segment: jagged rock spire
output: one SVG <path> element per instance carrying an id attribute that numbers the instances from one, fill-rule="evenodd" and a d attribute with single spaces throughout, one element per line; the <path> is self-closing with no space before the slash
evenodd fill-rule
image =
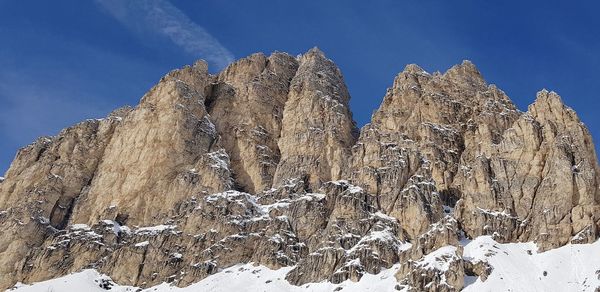
<path id="1" fill-rule="evenodd" d="M 280 159 L 280 150 L 278 144 L 278 140 L 281 134 L 284 107 L 288 98 L 290 82 L 298 69 L 298 63 L 296 59 L 286 53 L 274 53 L 267 58 L 263 53 L 259 53 L 233 63 L 218 75 L 218 80 L 212 87 L 208 109 L 221 136 L 223 145 L 230 157 L 234 179 L 237 189 L 254 193 L 271 188 L 276 169 Z"/>
<path id="2" fill-rule="evenodd" d="M 279 186 L 289 179 L 307 179 L 310 186 L 316 189 L 323 182 L 340 179 L 350 153 L 350 149 L 355 141 L 356 129 L 348 104 L 350 97 L 339 68 L 316 47 L 300 57 L 298 69 L 290 84 L 290 90 L 283 114 L 281 137 L 278 142 L 281 153 L 281 160 L 275 173 L 274 186 Z"/>

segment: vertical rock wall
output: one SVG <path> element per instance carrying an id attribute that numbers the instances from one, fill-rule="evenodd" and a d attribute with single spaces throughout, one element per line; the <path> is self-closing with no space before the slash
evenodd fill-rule
<path id="1" fill-rule="evenodd" d="M 86 121 L 62 131 L 57 137 L 42 138 L 20 150 L 0 186 L 0 289 L 21 281 L 39 281 L 87 268 L 97 268 L 121 283 L 147 287 L 165 281 L 184 286 L 239 262 L 257 262 L 272 268 L 295 266 L 285 278 L 296 285 L 325 280 L 338 283 L 399 264 L 398 283 L 415 290 L 454 291 L 462 289 L 465 270 L 489 270 L 484 263 L 472 263 L 462 258 L 461 238 L 491 235 L 500 242 L 535 241 L 543 251 L 571 243 L 589 243 L 597 240 L 600 221 L 600 170 L 589 131 L 555 92 L 541 91 L 526 113 L 520 112 L 500 89 L 486 83 L 477 68 L 467 60 L 443 73 L 429 74 L 416 65 L 408 65 L 395 79 L 369 123 L 358 132 L 348 106 L 350 96 L 337 66 L 316 48 L 296 58 L 284 53 L 255 54 L 234 63 L 215 76 L 202 61 L 167 74 L 142 98 L 138 107 L 119 109 L 104 119 Z M 441 260 L 452 269 L 441 270 L 426 266 L 431 259 Z"/>

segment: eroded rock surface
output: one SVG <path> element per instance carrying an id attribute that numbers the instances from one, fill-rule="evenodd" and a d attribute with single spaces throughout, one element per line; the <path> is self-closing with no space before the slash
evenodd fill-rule
<path id="1" fill-rule="evenodd" d="M 527 112 L 520 112 L 500 89 L 486 83 L 477 68 L 467 60 L 443 73 L 429 74 L 416 65 L 408 65 L 396 78 L 370 122 L 358 132 L 348 105 L 350 97 L 339 68 L 316 48 L 296 58 L 284 53 L 255 54 L 236 62 L 214 76 L 203 61 L 168 73 L 147 93 L 136 107 L 119 109 L 104 119 L 83 121 L 53 137 L 42 138 L 20 150 L 0 186 L 0 288 L 57 277 L 86 268 L 97 268 L 119 283 L 147 287 L 167 281 L 183 287 L 239 263 L 255 262 L 271 268 L 292 267 L 285 279 L 296 286 L 321 281 L 357 281 L 367 273 L 375 274 L 399 264 L 397 288 L 412 291 L 458 291 L 464 287 L 464 276 L 478 276 L 483 282 L 494 270 L 485 262 L 463 259 L 461 241 L 486 234 L 501 242 L 535 241 L 541 251 L 573 243 L 589 243 L 597 240 L 600 221 L 600 170 L 589 131 L 555 92 L 541 91 Z"/>
<path id="2" fill-rule="evenodd" d="M 252 193 L 258 192 L 271 188 L 276 169 L 281 157 L 278 141 L 281 134 L 284 106 L 288 98 L 290 84 L 298 69 L 298 60 L 284 53 L 275 53 L 268 57 L 262 54 L 255 54 L 249 57 L 238 61 L 231 65 L 218 75 L 217 81 L 212 85 L 212 92 L 208 105 L 210 115 L 219 118 L 213 119 L 217 129 L 221 136 L 221 141 L 230 157 L 232 169 L 238 187 Z"/>
<path id="3" fill-rule="evenodd" d="M 501 241 L 534 241 L 544 250 L 561 246 L 572 240 L 589 243 L 595 241 L 597 228 L 600 218 L 598 206 L 599 193 L 598 180 L 598 164 L 590 134 L 572 110 L 566 107 L 556 93 L 545 91 L 538 92 L 537 99 L 521 117 L 505 132 L 502 140 L 497 144 L 492 144 L 488 153 L 483 153 L 475 159 L 473 164 L 462 166 L 463 170 L 456 181 L 456 186 L 463 194 L 463 199 L 457 204 L 456 213 L 466 233 L 472 237 L 484 234 L 491 235 Z"/>
<path id="4" fill-rule="evenodd" d="M 279 186 L 289 179 L 301 178 L 307 180 L 310 188 L 317 189 L 323 182 L 340 179 L 350 157 L 350 149 L 355 142 L 357 131 L 348 105 L 350 97 L 342 76 L 341 72 L 333 62 L 325 57 L 320 50 L 314 48 L 299 58 L 299 67 L 291 82 L 289 95 L 284 109 L 281 136 L 278 143 L 281 154 L 281 158 L 275 174 L 274 185 Z"/>

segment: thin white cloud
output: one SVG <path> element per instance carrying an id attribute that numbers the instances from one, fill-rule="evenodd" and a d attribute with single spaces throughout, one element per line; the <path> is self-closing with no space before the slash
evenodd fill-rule
<path id="1" fill-rule="evenodd" d="M 149 33 L 158 34 L 168 38 L 175 44 L 180 47 L 185 51 L 195 57 L 203 58 L 219 69 L 223 68 L 233 61 L 234 57 L 233 54 L 203 28 L 186 16 L 183 12 L 166 0 L 134 0 L 130 1 L 112 0 L 95 0 L 115 18 L 126 27 L 136 33 L 142 34 Z"/>

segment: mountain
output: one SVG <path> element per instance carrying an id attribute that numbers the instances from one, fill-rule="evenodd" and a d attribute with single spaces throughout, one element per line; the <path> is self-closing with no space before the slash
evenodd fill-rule
<path id="1" fill-rule="evenodd" d="M 416 65 L 408 65 L 395 79 L 370 123 L 358 130 L 348 105 L 350 97 L 340 69 L 317 48 L 295 58 L 285 53 L 255 54 L 234 63 L 214 76 L 203 61 L 168 73 L 141 100 L 135 108 L 120 108 L 103 119 L 85 121 L 64 130 L 56 137 L 43 137 L 19 151 L 0 185 L 0 288 L 10 288 L 18 282 L 33 283 L 77 273 L 60 279 L 83 285 L 147 287 L 204 287 L 210 291 L 235 283 L 260 290 L 270 289 L 265 280 L 284 290 L 300 287 L 328 290 L 356 287 L 412 291 L 455 291 L 494 286 L 499 289 L 562 287 L 593 291 L 600 285 L 598 266 L 585 262 L 587 257 L 573 256 L 573 251 L 587 255 L 599 252 L 600 202 L 600 169 L 589 130 L 555 92 L 541 91 L 526 112 L 520 112 L 503 91 L 487 83 L 472 62 L 465 61 L 443 73 L 429 74 Z M 258 278 L 254 284 L 248 283 L 253 264 L 269 279 Z M 536 287 L 538 279 L 549 279 Z M 20 289 L 36 288 L 19 284 Z"/>

